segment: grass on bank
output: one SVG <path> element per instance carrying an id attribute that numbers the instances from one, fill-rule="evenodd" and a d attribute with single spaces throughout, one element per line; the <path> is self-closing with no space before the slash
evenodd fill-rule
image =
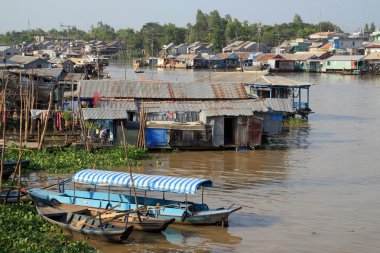
<path id="1" fill-rule="evenodd" d="M 88 246 L 87 241 L 71 241 L 67 239 L 65 235 L 61 232 L 59 228 L 44 221 L 37 213 L 34 205 L 28 204 L 22 204 L 20 205 L 0 205 L 0 252 L 15 252 L 22 253 L 26 252 L 57 253 L 63 252 L 68 253 L 85 252 L 96 252 L 96 250 Z"/>
<path id="2" fill-rule="evenodd" d="M 32 150 L 25 150 L 22 159 L 30 160 L 30 169 L 32 170 L 43 171 L 49 173 L 72 173 L 85 168 L 90 168 L 94 166 L 99 169 L 110 169 L 114 167 L 123 166 L 127 165 L 125 158 L 124 148 L 120 147 L 101 149 L 97 150 L 92 153 L 84 150 L 73 147 L 52 151 L 44 150 L 40 151 Z M 138 161 L 147 157 L 147 150 L 133 146 L 128 146 L 128 161 L 133 165 L 138 164 Z M 18 157 L 18 148 L 8 148 L 6 151 L 6 161 L 17 161 Z"/>

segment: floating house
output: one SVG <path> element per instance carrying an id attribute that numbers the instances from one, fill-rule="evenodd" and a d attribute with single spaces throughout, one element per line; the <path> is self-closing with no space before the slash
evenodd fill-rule
<path id="1" fill-rule="evenodd" d="M 354 74 L 361 71 L 365 68 L 364 59 L 363 61 L 364 55 L 335 55 L 325 60 L 325 63 L 322 70 L 324 72 L 343 72 L 349 74 Z"/>
<path id="2" fill-rule="evenodd" d="M 181 148 L 188 149 L 201 148 L 205 149 L 232 148 L 244 146 L 256 147 L 261 145 L 262 138 L 264 125 L 270 125 L 269 120 L 273 120 L 275 113 L 279 125 L 282 131 L 282 115 L 287 115 L 295 112 L 291 99 L 285 98 L 251 99 L 247 89 L 243 83 L 165 83 L 134 81 L 98 80 L 100 81 L 80 81 L 75 95 L 81 94 L 80 101 L 83 107 L 84 118 L 91 121 L 96 120 L 98 125 L 107 126 L 111 131 L 116 144 L 121 142 L 122 133 L 121 120 L 125 123 L 126 129 L 125 135 L 128 143 L 136 143 L 139 128 L 140 114 L 142 108 L 145 113 L 147 122 L 145 128 L 146 144 L 148 148 Z M 267 117 L 267 123 L 263 118 L 266 114 L 271 115 Z M 99 99 L 94 106 L 94 98 Z M 69 92 L 65 95 L 70 98 Z"/>
<path id="3" fill-rule="evenodd" d="M 2 57 L 6 59 L 8 59 L 16 55 L 21 55 L 21 51 L 18 49 L 14 47 L 8 46 L 0 46 L 0 57 Z"/>
<path id="4" fill-rule="evenodd" d="M 12 57 L 9 60 L 19 65 L 21 67 L 19 68 L 28 69 L 49 68 L 51 67 L 51 64 L 47 61 L 43 59 L 41 59 L 37 57 L 27 56 L 16 55 Z"/>

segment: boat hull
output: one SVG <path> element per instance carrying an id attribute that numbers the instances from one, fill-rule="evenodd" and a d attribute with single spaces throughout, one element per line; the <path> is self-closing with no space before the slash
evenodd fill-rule
<path id="1" fill-rule="evenodd" d="M 126 241 L 133 230 L 133 226 L 125 228 L 126 227 L 118 227 L 105 222 L 102 227 L 99 220 L 89 218 L 88 216 L 70 213 L 71 212 L 65 212 L 59 209 L 43 206 L 43 207 L 36 205 L 37 210 L 41 217 L 48 222 L 52 224 L 56 225 L 60 227 L 62 231 L 69 235 L 81 237 L 86 239 L 90 238 L 107 242 L 120 243 Z M 80 221 L 85 219 L 89 221 L 79 226 L 75 225 Z"/>
<path id="2" fill-rule="evenodd" d="M 3 170 L 3 175 L 2 179 L 5 180 L 9 179 L 9 178 L 13 172 L 12 169 L 14 169 L 17 164 L 17 161 L 10 161 L 8 162 L 4 162 L 3 164 L 4 172 Z M 21 165 L 23 168 L 31 166 L 30 165 L 30 161 L 28 160 L 22 160 L 21 163 Z"/>
<path id="3" fill-rule="evenodd" d="M 175 219 L 175 222 L 180 224 L 195 225 L 212 225 L 216 224 L 224 225 L 228 225 L 228 218 L 231 213 L 241 209 L 241 207 L 229 208 L 210 209 L 205 205 L 188 202 L 188 204 L 181 202 L 172 201 L 149 198 L 146 199 L 140 198 L 139 203 L 146 204 L 151 210 L 148 211 L 150 216 L 162 219 Z M 116 207 L 115 210 L 123 211 L 134 209 L 137 207 L 134 203 L 133 197 L 127 195 L 111 193 L 113 194 L 98 192 L 75 191 L 75 194 L 70 190 L 60 193 L 52 191 L 34 189 L 30 189 L 29 193 L 34 200 L 43 202 L 50 205 L 53 198 L 62 203 L 105 209 Z M 156 209 L 157 206 L 161 207 Z"/>

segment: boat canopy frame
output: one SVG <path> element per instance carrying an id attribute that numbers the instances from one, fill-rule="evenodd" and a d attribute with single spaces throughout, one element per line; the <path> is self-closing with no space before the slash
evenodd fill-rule
<path id="1" fill-rule="evenodd" d="M 110 186 L 132 188 L 132 179 L 134 182 L 134 187 L 141 190 L 150 191 L 168 192 L 180 194 L 196 194 L 198 189 L 202 186 L 202 196 L 204 187 L 212 187 L 212 181 L 208 179 L 194 178 L 185 178 L 156 175 L 137 174 L 133 173 L 131 178 L 130 174 L 125 172 L 107 171 L 103 170 L 85 169 L 74 174 L 71 182 L 92 185 Z"/>

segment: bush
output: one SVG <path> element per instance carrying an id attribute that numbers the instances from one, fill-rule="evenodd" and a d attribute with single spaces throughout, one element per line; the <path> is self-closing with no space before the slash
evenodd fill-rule
<path id="1" fill-rule="evenodd" d="M 94 166 L 100 169 L 111 169 L 115 167 L 127 166 L 127 162 L 125 159 L 125 155 L 124 148 L 118 147 L 107 149 L 101 149 L 97 150 L 93 153 L 89 153 L 82 149 L 78 149 L 73 147 L 70 147 L 65 149 L 53 151 L 41 150 L 43 151 L 29 150 L 24 152 L 23 159 L 27 159 L 31 161 L 31 169 L 36 170 L 44 171 L 48 173 L 71 173 L 86 168 L 90 168 Z M 132 146 L 128 146 L 128 162 L 133 165 L 136 165 L 140 159 L 147 157 L 147 153 L 146 150 Z M 6 149 L 6 160 L 9 161 L 18 159 L 18 149 Z"/>

